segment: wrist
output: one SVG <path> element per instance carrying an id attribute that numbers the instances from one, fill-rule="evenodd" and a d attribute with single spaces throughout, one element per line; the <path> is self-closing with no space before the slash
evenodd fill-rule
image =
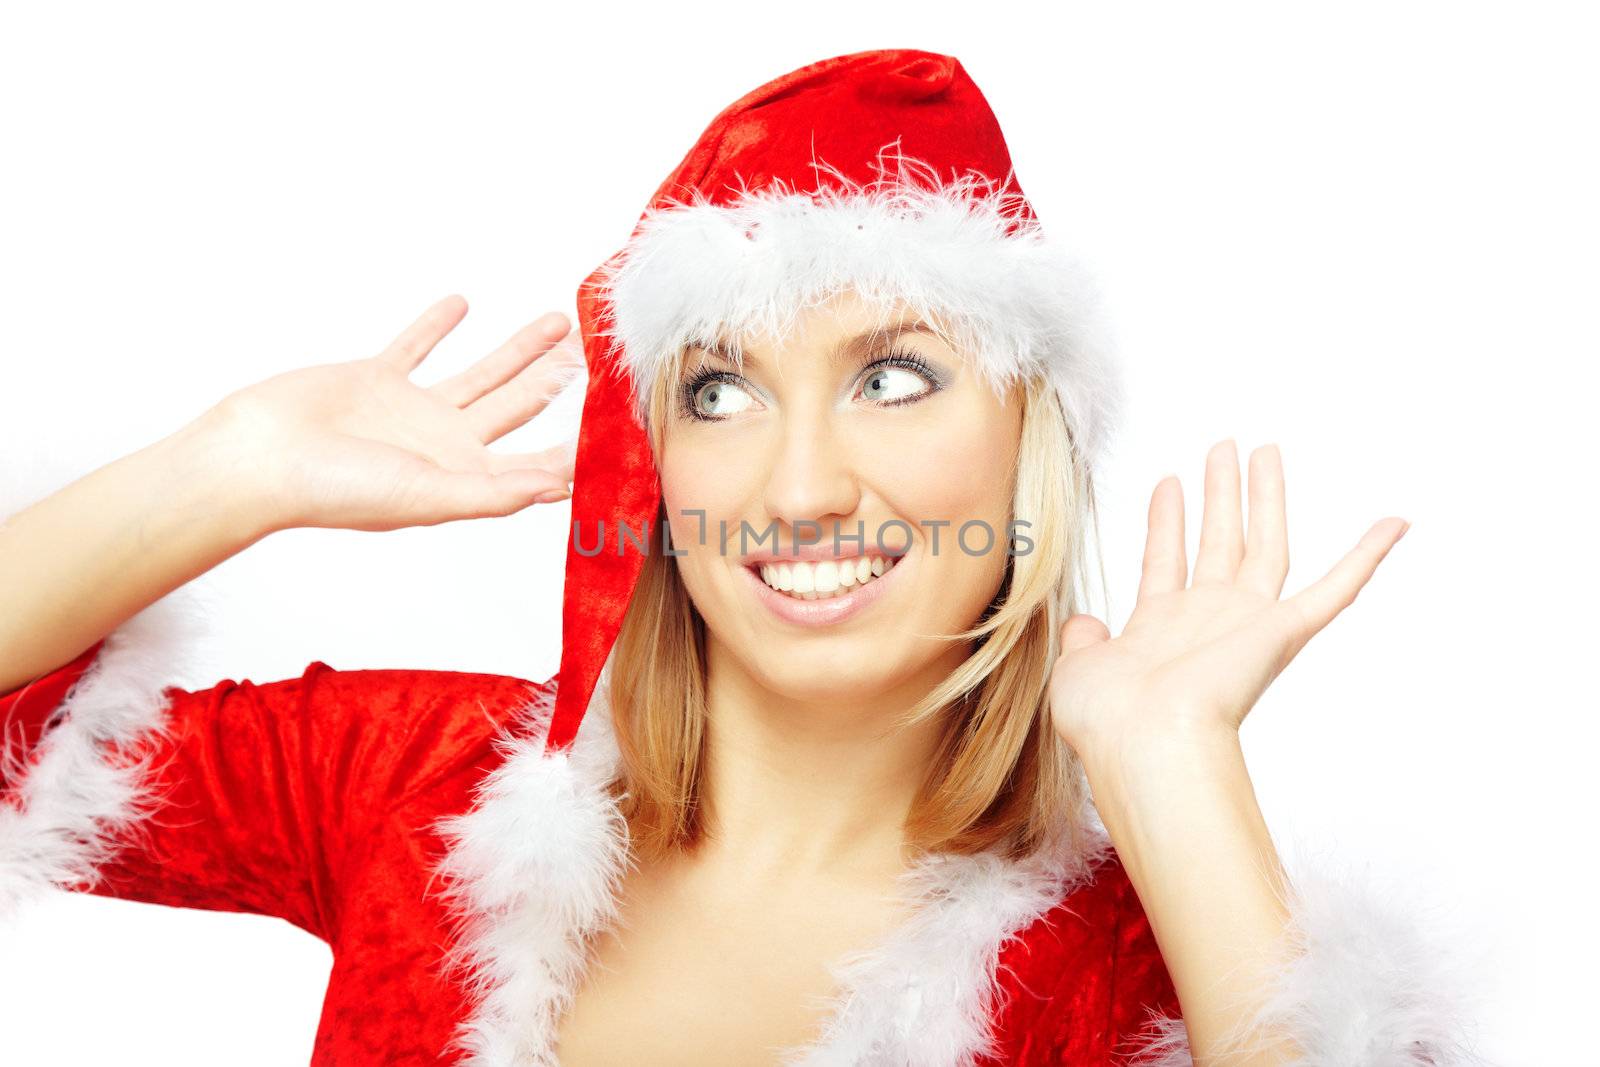
<path id="1" fill-rule="evenodd" d="M 1236 729 L 1197 723 L 1168 729 L 1143 737 L 1124 737 L 1120 745 L 1107 745 L 1083 764 L 1095 808 L 1135 881 L 1151 876 L 1152 869 L 1168 861 L 1161 857 L 1190 856 L 1198 842 L 1217 842 L 1236 839 L 1242 830 L 1257 842 L 1268 839 Z"/>
<path id="2" fill-rule="evenodd" d="M 1204 801 L 1221 793 L 1234 793 L 1238 784 L 1249 780 L 1237 731 L 1224 725 L 1197 723 L 1167 723 L 1106 738 L 1080 753 L 1093 801 L 1108 830 L 1123 822 L 1170 818 L 1172 812 Z"/>
<path id="3" fill-rule="evenodd" d="M 236 548 L 242 548 L 270 533 L 294 525 L 278 505 L 270 473 L 261 449 L 252 445 L 236 418 L 226 407 L 220 405 L 209 410 L 153 446 L 162 475 L 160 481 L 169 504 L 209 526 Z"/>
<path id="4" fill-rule="evenodd" d="M 1136 727 L 1118 730 L 1074 745 L 1091 781 L 1145 775 L 1164 775 L 1242 758 L 1242 747 L 1237 729 L 1225 723 L 1180 716 L 1153 717 Z"/>

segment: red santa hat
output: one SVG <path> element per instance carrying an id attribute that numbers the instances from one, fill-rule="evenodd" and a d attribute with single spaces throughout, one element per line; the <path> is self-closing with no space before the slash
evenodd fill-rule
<path id="1" fill-rule="evenodd" d="M 659 481 L 644 423 L 644 403 L 663 368 L 687 342 L 751 330 L 782 338 L 802 308 L 849 288 L 879 307 L 897 305 L 943 325 L 985 379 L 998 387 L 1035 375 L 1053 383 L 1082 462 L 1092 468 L 1102 456 L 1120 401 L 1119 380 L 1097 315 L 1094 288 L 1074 259 L 1047 237 L 1017 181 L 1000 126 L 976 84 L 954 57 L 910 49 L 885 49 L 838 56 L 807 65 L 747 93 L 718 114 L 654 194 L 625 246 L 592 273 L 579 289 L 579 320 L 589 369 L 571 503 L 575 535 L 568 547 L 559 692 L 546 744 L 553 752 L 572 742 L 618 633 L 643 563 L 641 551 L 615 549 L 618 526 L 658 535 Z M 604 523 L 602 551 L 592 551 Z"/>

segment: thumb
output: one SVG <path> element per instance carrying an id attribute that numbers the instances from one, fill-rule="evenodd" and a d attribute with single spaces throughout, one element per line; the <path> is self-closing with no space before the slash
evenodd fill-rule
<path id="1" fill-rule="evenodd" d="M 1109 640 L 1111 635 L 1107 626 L 1093 615 L 1080 613 L 1071 616 L 1061 629 L 1061 654 L 1066 655 L 1078 650 Z"/>

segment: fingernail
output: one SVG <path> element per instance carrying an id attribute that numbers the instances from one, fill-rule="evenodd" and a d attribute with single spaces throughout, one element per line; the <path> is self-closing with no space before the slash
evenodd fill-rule
<path id="1" fill-rule="evenodd" d="M 556 502 L 571 496 L 570 492 L 566 490 L 550 490 L 537 495 L 534 499 L 534 503 L 547 503 Z"/>

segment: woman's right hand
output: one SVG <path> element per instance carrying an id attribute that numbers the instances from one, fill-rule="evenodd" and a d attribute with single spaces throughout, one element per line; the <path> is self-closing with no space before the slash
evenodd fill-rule
<path id="1" fill-rule="evenodd" d="M 377 356 L 314 366 L 287 371 L 231 394 L 206 414 L 208 443 L 236 481 L 233 492 L 263 509 L 259 525 L 266 530 L 306 526 L 385 530 L 512 513 L 534 504 L 570 496 L 575 442 L 570 441 L 538 453 L 492 453 L 487 446 L 537 416 L 564 386 L 582 374 L 583 356 L 564 314 L 548 313 L 521 329 L 502 346 L 458 374 L 425 388 L 408 377 L 466 314 L 466 300 L 454 294 L 434 304 Z"/>
<path id="2" fill-rule="evenodd" d="M 584 364 L 565 315 L 545 314 L 467 370 L 426 388 L 407 377 L 466 313 L 466 301 L 453 295 L 435 304 L 376 357 L 295 369 L 235 392 L 178 431 L 90 472 L 17 512 L 0 502 L 0 694 L 71 660 L 137 612 L 277 529 L 306 526 L 383 530 L 512 513 L 540 500 L 568 496 L 573 469 L 573 441 L 532 454 L 494 454 L 486 446 L 533 419 Z"/>

